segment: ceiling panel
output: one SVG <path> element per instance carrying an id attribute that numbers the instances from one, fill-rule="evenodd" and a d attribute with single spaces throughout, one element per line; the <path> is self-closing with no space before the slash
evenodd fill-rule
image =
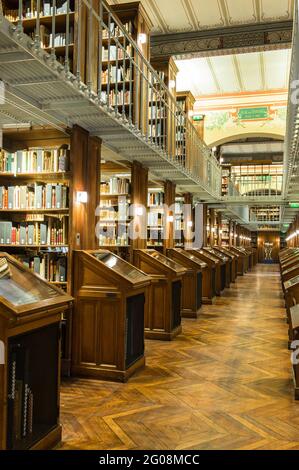
<path id="1" fill-rule="evenodd" d="M 263 53 L 265 68 L 265 76 L 266 84 L 268 89 L 274 89 L 287 88 L 288 75 L 287 70 L 289 70 L 289 55 L 283 50 L 267 52 Z"/>
<path id="2" fill-rule="evenodd" d="M 221 91 L 225 93 L 232 92 L 241 91 L 240 84 L 238 78 L 237 71 L 234 64 L 234 56 L 220 56 L 218 57 L 214 57 L 210 58 L 210 62 L 212 66 L 213 71 L 218 83 L 219 83 Z"/>
<path id="3" fill-rule="evenodd" d="M 203 94 L 214 94 L 219 93 L 219 90 L 213 76 L 211 68 L 207 59 L 203 58 L 188 60 L 175 61 L 180 71 L 178 75 L 177 82 L 177 87 L 179 91 L 192 90 L 192 93 L 196 96 Z"/>
<path id="4" fill-rule="evenodd" d="M 262 20 L 265 21 L 275 21 L 285 19 L 289 19 L 292 17 L 294 6 L 294 0 L 281 0 L 277 1 L 269 0 L 261 0 L 261 4 Z"/>
<path id="5" fill-rule="evenodd" d="M 178 91 L 183 91 L 188 89 L 197 97 L 203 95 L 215 94 L 220 95 L 230 93 L 264 91 L 284 89 L 288 88 L 291 51 L 288 49 L 284 50 L 261 52 L 205 58 L 184 60 L 175 61 L 179 69 L 177 84 Z"/>
<path id="6" fill-rule="evenodd" d="M 260 59 L 260 53 L 250 53 L 248 54 L 242 54 L 238 55 L 237 60 L 242 78 L 244 86 L 244 90 L 249 91 L 256 91 L 264 89 L 262 82 L 262 77 Z"/>
<path id="7" fill-rule="evenodd" d="M 247 23 L 251 23 L 256 21 L 254 6 L 254 1 L 248 1 L 246 2 L 242 1 L 230 0 L 226 0 L 228 14 L 229 24 L 243 23 L 243 22 Z"/>
<path id="8" fill-rule="evenodd" d="M 294 5 L 294 0 L 141 0 L 153 23 L 153 33 L 180 32 L 210 28 L 222 26 L 229 26 L 240 23 L 256 23 L 270 21 L 280 21 L 292 18 Z M 109 4 L 127 3 L 129 0 L 108 0 Z"/>
<path id="9" fill-rule="evenodd" d="M 216 27 L 223 27 L 225 24 L 225 19 L 223 18 L 223 14 L 220 8 L 220 3 L 216 0 L 198 0 L 189 2 L 196 27 L 195 29 L 200 29 Z"/>

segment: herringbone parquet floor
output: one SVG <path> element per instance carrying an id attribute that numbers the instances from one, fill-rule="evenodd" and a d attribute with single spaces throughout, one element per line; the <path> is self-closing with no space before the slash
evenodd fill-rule
<path id="1" fill-rule="evenodd" d="M 289 352 L 287 348 L 287 328 L 277 266 L 260 265 L 227 290 L 214 306 L 203 306 L 200 320 L 183 320 L 184 334 L 171 343 L 152 341 L 146 343 L 147 367 L 125 384 L 119 384 L 89 380 L 73 379 L 63 384 L 61 402 L 63 433 L 63 449 L 262 449 L 299 449 L 299 403 L 294 401 Z"/>

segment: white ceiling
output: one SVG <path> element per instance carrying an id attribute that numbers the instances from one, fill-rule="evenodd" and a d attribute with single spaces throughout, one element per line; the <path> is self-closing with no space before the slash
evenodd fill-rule
<path id="1" fill-rule="evenodd" d="M 233 26 L 242 23 L 257 23 L 287 20 L 292 18 L 294 6 L 294 0 L 142 0 L 142 3 L 150 17 L 154 26 L 153 33 L 161 33 L 184 32 L 217 27 Z M 127 3 L 129 0 L 108 0 L 109 4 Z"/>
<path id="2" fill-rule="evenodd" d="M 201 96 L 210 95 L 219 95 L 245 92 L 266 91 L 282 89 L 287 89 L 288 87 L 291 53 L 289 49 L 280 50 L 221 56 L 206 58 L 189 59 L 176 61 L 179 71 L 177 78 L 177 90 L 180 91 L 190 90 L 196 98 Z"/>
<path id="3" fill-rule="evenodd" d="M 283 153 L 284 149 L 284 142 L 268 142 L 264 143 L 260 142 L 258 143 L 253 143 L 231 144 L 222 145 L 221 149 L 222 155 L 227 155 L 227 154 L 231 155 L 235 154 L 238 155 L 245 154 L 249 154 L 253 155 L 259 153 L 265 154 L 267 153 L 271 154 L 272 153 Z"/>

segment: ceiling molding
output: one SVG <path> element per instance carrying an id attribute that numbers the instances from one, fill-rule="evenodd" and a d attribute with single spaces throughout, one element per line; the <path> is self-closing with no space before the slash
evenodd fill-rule
<path id="1" fill-rule="evenodd" d="M 156 20 L 155 24 L 157 22 L 162 33 L 168 33 L 169 29 L 165 20 L 155 0 L 145 0 L 145 5 L 147 10 L 151 10 Z"/>
<path id="2" fill-rule="evenodd" d="M 217 0 L 221 18 L 222 18 L 224 25 L 229 26 L 231 23 L 231 18 L 230 18 L 227 4 L 225 0 Z"/>
<path id="3" fill-rule="evenodd" d="M 185 11 L 187 16 L 189 20 L 190 26 L 191 24 L 196 31 L 199 28 L 200 24 L 198 19 L 193 9 L 192 4 L 190 1 L 191 0 L 181 0 Z"/>
<path id="4" fill-rule="evenodd" d="M 255 24 L 211 29 L 185 33 L 176 33 L 151 36 L 151 57 L 166 56 L 174 56 L 178 59 L 183 58 L 202 57 L 216 55 L 222 55 L 234 53 L 239 53 L 280 49 L 291 47 L 292 39 L 293 22 L 291 20 L 282 22 Z"/>

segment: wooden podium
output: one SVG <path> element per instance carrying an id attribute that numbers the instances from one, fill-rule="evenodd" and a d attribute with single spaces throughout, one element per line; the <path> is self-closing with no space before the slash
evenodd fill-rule
<path id="1" fill-rule="evenodd" d="M 152 339 L 170 341 L 182 332 L 181 320 L 182 300 L 182 290 L 183 276 L 188 272 L 185 268 L 171 259 L 154 250 L 134 250 L 134 264 L 140 269 L 150 275 L 152 279 L 150 301 L 150 307 L 145 316 L 145 338 Z"/>
<path id="2" fill-rule="evenodd" d="M 187 318 L 197 318 L 202 304 L 203 282 L 206 282 L 206 274 L 202 272 L 207 270 L 203 268 L 202 263 L 200 260 L 190 253 L 181 248 L 167 249 L 167 256 L 187 269 L 187 273 L 184 275 L 182 283 L 182 307 L 181 316 Z M 203 279 L 204 275 L 205 279 Z"/>
<path id="3" fill-rule="evenodd" d="M 126 381 L 134 372 L 145 364 L 144 353 L 144 317 L 148 316 L 150 278 L 142 272 L 116 255 L 107 250 L 100 250 L 96 251 L 74 251 L 74 289 L 75 305 L 73 319 L 73 347 L 72 374 L 94 378 Z"/>
<path id="4" fill-rule="evenodd" d="M 213 249 L 218 252 L 221 253 L 230 258 L 231 262 L 230 263 L 230 277 L 231 283 L 235 283 L 237 276 L 237 255 L 231 252 L 220 246 L 214 246 Z"/>
<path id="5" fill-rule="evenodd" d="M 4 253 L 0 253 L 0 341 L 2 357 L 0 368 L 0 450 L 50 449 L 59 443 L 61 439 L 61 427 L 59 423 L 60 379 L 61 323 L 63 313 L 71 307 L 72 298 L 64 292 L 43 280 L 28 269 L 14 258 Z"/>
<path id="6" fill-rule="evenodd" d="M 221 286 L 222 290 L 223 290 L 230 287 L 230 279 L 231 265 L 230 267 L 231 262 L 231 258 L 230 258 L 222 253 L 218 252 L 213 248 L 209 247 L 203 247 L 204 251 L 208 252 L 219 260 L 221 264 Z"/>

